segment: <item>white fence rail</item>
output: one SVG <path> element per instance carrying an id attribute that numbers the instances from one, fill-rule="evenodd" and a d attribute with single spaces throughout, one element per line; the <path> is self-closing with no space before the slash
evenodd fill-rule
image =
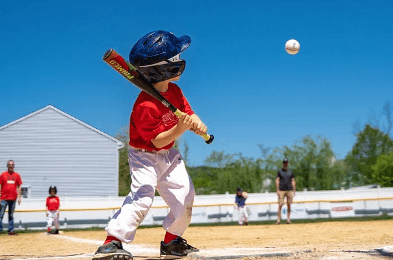
<path id="1" fill-rule="evenodd" d="M 297 192 L 291 208 L 291 219 L 308 219 L 342 217 L 375 216 L 384 214 L 393 215 L 393 188 L 378 188 L 374 189 L 323 191 L 309 191 Z M 73 197 L 61 196 L 60 220 L 61 228 L 104 227 L 113 215 L 121 206 L 125 197 Z M 238 214 L 234 206 L 235 194 L 225 194 L 222 195 L 196 196 L 192 216 L 192 223 L 208 223 L 229 222 L 238 221 Z M 44 229 L 46 225 L 45 210 L 45 198 L 39 199 L 27 199 L 23 200 L 21 205 L 17 206 L 14 216 L 15 225 L 16 229 Z M 247 202 L 249 221 L 265 221 L 277 219 L 278 206 L 276 193 L 249 194 Z M 169 210 L 161 197 L 156 197 L 151 209 L 141 225 L 161 225 Z M 4 214 L 3 227 L 7 227 L 8 219 L 8 214 Z M 286 219 L 286 205 L 282 210 L 282 218 Z"/>

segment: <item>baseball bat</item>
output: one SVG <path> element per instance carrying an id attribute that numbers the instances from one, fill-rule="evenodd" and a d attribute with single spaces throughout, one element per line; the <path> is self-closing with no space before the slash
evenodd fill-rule
<path id="1" fill-rule="evenodd" d="M 159 101 L 166 107 L 170 110 L 179 118 L 183 113 L 173 105 L 155 89 L 153 85 L 147 81 L 145 77 L 141 74 L 137 68 L 127 61 L 119 54 L 113 49 L 109 49 L 103 56 L 103 60 L 130 82 L 143 91 L 144 91 Z M 206 133 L 201 135 L 204 139 L 207 144 L 213 143 L 214 136 Z"/>

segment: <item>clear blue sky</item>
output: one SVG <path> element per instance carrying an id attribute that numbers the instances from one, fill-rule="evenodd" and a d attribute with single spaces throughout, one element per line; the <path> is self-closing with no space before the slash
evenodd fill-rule
<path id="1" fill-rule="evenodd" d="M 126 58 L 134 43 L 146 33 L 160 29 L 171 31 L 179 36 L 186 34 L 192 38 L 192 45 L 182 56 L 188 63 L 179 83 L 194 110 L 209 127 L 209 132 L 215 135 L 214 144 L 206 145 L 200 137 L 187 132 L 183 137 L 190 146 L 190 165 L 202 165 L 205 158 L 214 150 L 229 153 L 241 152 L 248 157 L 260 157 L 259 144 L 272 147 L 290 145 L 308 134 L 321 135 L 329 139 L 338 158 L 343 158 L 352 148 L 356 138 L 351 134 L 353 123 L 357 120 L 364 124 L 371 114 L 380 117 L 385 101 L 393 101 L 393 1 L 312 1 L 121 1 L 5 1 L 0 11 L 1 48 L 0 79 L 0 125 L 4 125 L 50 104 L 104 132 L 113 136 L 129 123 L 130 111 L 139 91 L 101 60 L 106 49 L 113 48 Z M 284 51 L 285 41 L 294 38 L 300 42 L 301 50 L 295 57 Z"/>

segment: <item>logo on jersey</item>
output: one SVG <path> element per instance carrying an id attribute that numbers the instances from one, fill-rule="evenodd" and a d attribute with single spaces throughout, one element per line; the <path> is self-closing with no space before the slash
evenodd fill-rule
<path id="1" fill-rule="evenodd" d="M 162 121 L 165 126 L 172 126 L 177 124 L 178 122 L 178 118 L 173 112 L 169 111 L 169 112 L 163 115 L 162 117 Z"/>
<path id="2" fill-rule="evenodd" d="M 54 197 L 55 198 L 49 198 L 49 202 L 52 203 L 56 203 L 57 201 L 58 200 Z"/>
<path id="3" fill-rule="evenodd" d="M 16 183 L 15 176 L 13 175 L 11 176 L 7 176 L 7 184 L 15 184 Z"/>

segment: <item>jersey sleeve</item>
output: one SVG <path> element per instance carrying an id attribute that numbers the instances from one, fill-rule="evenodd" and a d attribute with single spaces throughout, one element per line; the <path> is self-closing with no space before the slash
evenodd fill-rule
<path id="1" fill-rule="evenodd" d="M 181 109 L 179 110 L 190 115 L 194 114 L 194 112 L 191 107 L 187 99 L 184 95 L 181 89 L 179 87 L 178 89 L 179 91 L 180 103 L 181 101 L 179 109 Z"/>
<path id="2" fill-rule="evenodd" d="M 134 113 L 135 111 L 135 116 L 133 119 L 137 130 L 144 141 L 149 141 L 155 138 L 159 134 L 165 130 L 165 126 L 162 124 L 162 120 L 159 115 L 158 111 L 152 107 L 141 104 L 135 108 Z"/>
<path id="3" fill-rule="evenodd" d="M 49 204 L 48 201 L 49 203 L 49 198 L 47 196 L 46 201 L 46 207 L 50 206 L 47 204 Z"/>
<path id="4" fill-rule="evenodd" d="M 22 180 L 20 176 L 20 175 L 17 176 L 16 185 L 17 187 L 21 185 L 22 185 Z"/>
<path id="5" fill-rule="evenodd" d="M 281 180 L 281 175 L 279 170 L 277 173 L 277 178 L 280 178 Z"/>

